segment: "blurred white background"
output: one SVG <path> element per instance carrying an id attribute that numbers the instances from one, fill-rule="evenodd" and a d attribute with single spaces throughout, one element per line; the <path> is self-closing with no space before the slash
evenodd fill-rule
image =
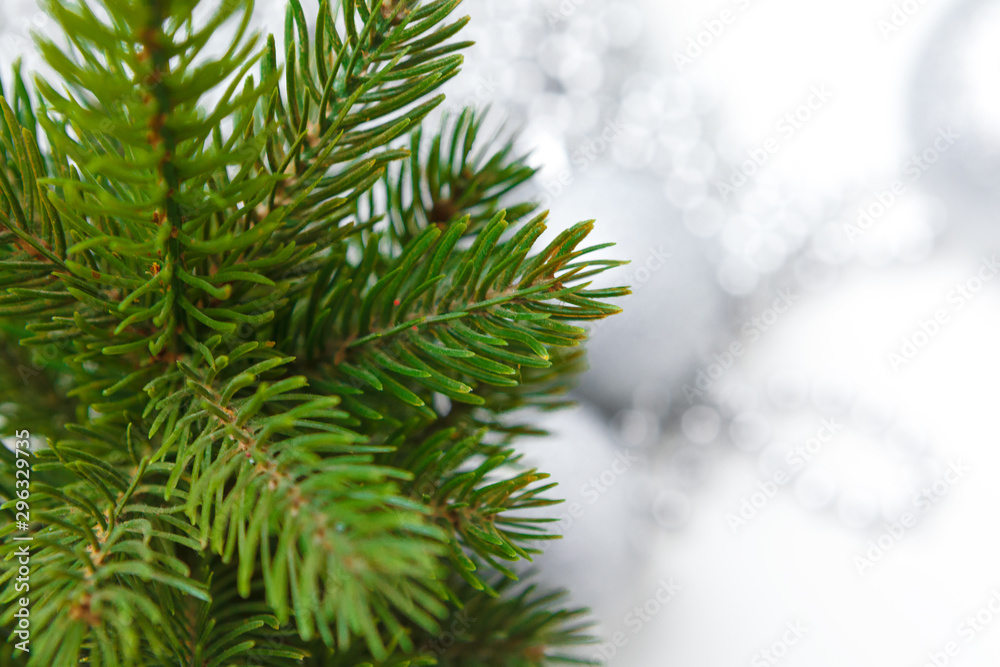
<path id="1" fill-rule="evenodd" d="M 552 418 L 553 441 L 525 445 L 528 456 L 559 472 L 565 486 L 564 538 L 543 559 L 545 575 L 574 589 L 580 602 L 595 606 L 606 642 L 591 652 L 616 665 L 988 665 L 1000 654 L 1000 540 L 996 523 L 1000 467 L 995 434 L 1000 306 L 995 256 L 1000 236 L 994 222 L 1000 130 L 1000 2 L 808 2 L 785 0 L 631 3 L 629 2 L 469 3 L 482 35 L 466 85 L 497 88 L 489 100 L 526 124 L 525 142 L 542 168 L 540 190 L 560 222 L 597 217 L 600 231 L 634 262 L 614 277 L 636 287 L 623 316 L 594 330 L 591 371 L 581 384 L 581 409 Z"/>
<path id="2" fill-rule="evenodd" d="M 1000 198 L 1000 1 L 983 0 L 466 0 L 475 45 L 463 75 L 449 84 L 451 109 L 465 102 L 493 108 L 523 130 L 522 145 L 541 170 L 533 193 L 553 210 L 554 228 L 597 217 L 599 238 L 620 244 L 606 255 L 633 260 L 605 281 L 633 285 L 624 314 L 594 328 L 590 370 L 579 389 L 580 408 L 547 418 L 552 439 L 525 443 L 525 453 L 562 483 L 562 539 L 539 562 L 544 578 L 574 589 L 576 602 L 594 607 L 605 642 L 584 651 L 620 666 L 714 665 L 867 666 L 994 665 L 1000 652 L 1000 455 L 997 445 L 1000 297 L 1000 230 L 994 214 Z M 0 61 L 27 52 L 26 26 L 46 27 L 31 0 L 0 0 Z M 259 3 L 260 25 L 280 25 L 281 0 Z"/>

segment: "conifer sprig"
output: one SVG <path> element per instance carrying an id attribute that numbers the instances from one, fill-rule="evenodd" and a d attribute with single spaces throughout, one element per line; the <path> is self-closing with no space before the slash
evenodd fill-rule
<path id="1" fill-rule="evenodd" d="M 593 223 L 576 224 L 539 248 L 547 217 L 515 194 L 533 174 L 504 132 L 487 136 L 484 114 L 468 109 L 448 119 L 425 141 L 425 119 L 444 98 L 437 91 L 462 65 L 458 0 L 320 0 L 310 22 L 300 0 L 289 0 L 281 40 L 250 31 L 253 0 L 48 0 L 45 7 L 62 31 L 65 43 L 40 38 L 39 49 L 60 80 L 25 81 L 16 65 L 0 104 L 0 434 L 27 428 L 41 438 L 32 469 L 32 665 L 298 664 L 373 665 L 538 665 L 570 659 L 561 650 L 586 640 L 585 626 L 554 597 L 512 587 L 519 561 L 530 560 L 551 535 L 544 519 L 523 517 L 522 510 L 553 505 L 546 473 L 522 468 L 512 440 L 537 431 L 506 416 L 516 408 L 557 408 L 582 362 L 583 322 L 618 312 L 607 300 L 628 293 L 625 288 L 593 289 L 591 277 L 618 264 L 591 255 L 605 247 L 584 244 Z M 0 602 L 18 598 L 14 553 L 15 457 L 0 447 L 0 494 L 7 523 L 1 530 Z M 452 648 L 433 643 L 463 610 L 476 612 Z M 5 604 L 0 623 L 9 637 L 15 605 Z M 26 658 L 8 645 L 0 653 L 0 665 Z M 229 35 L 220 50 L 209 46 L 218 34 Z"/>

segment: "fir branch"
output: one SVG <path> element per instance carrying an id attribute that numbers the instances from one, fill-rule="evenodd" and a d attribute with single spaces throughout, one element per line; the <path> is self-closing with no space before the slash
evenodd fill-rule
<path id="1" fill-rule="evenodd" d="M 413 638 L 419 650 L 414 654 L 399 652 L 387 660 L 362 664 L 380 667 L 398 667 L 421 665 L 438 665 L 442 667 L 484 667 L 496 665 L 515 667 L 537 667 L 558 664 L 594 665 L 598 663 L 579 656 L 579 649 L 596 641 L 587 632 L 593 624 L 583 620 L 586 609 L 565 609 L 566 593 L 559 590 L 549 591 L 539 590 L 536 584 L 518 585 L 508 578 L 494 582 L 498 594 L 494 596 L 455 581 L 457 608 L 441 625 L 447 629 L 437 633 L 422 633 Z M 311 657 L 304 664 L 328 667 L 355 667 L 366 657 L 355 652 L 338 655 L 319 645 L 313 645 Z"/>
<path id="2" fill-rule="evenodd" d="M 364 382 L 370 390 L 393 396 L 433 421 L 438 416 L 426 406 L 431 392 L 441 393 L 454 401 L 485 405 L 485 400 L 474 391 L 479 385 L 518 386 L 523 368 L 549 369 L 552 348 L 576 346 L 584 336 L 583 330 L 562 320 L 599 318 L 617 312 L 617 308 L 601 302 L 597 298 L 628 294 L 624 287 L 597 294 L 588 291 L 588 283 L 576 283 L 581 270 L 600 271 L 604 267 L 571 261 L 598 248 L 575 250 L 592 226 L 585 222 L 562 233 L 540 254 L 528 256 L 532 242 L 544 231 L 544 215 L 537 217 L 504 242 L 499 240 L 507 225 L 502 211 L 483 228 L 467 251 L 455 250 L 456 243 L 467 227 L 464 221 L 455 222 L 444 234 L 432 225 L 413 240 L 399 257 L 385 261 L 384 273 L 376 280 L 370 275 L 376 266 L 378 239 L 369 240 L 366 256 L 355 266 L 341 262 L 326 281 L 328 286 L 314 291 L 315 300 L 305 311 L 301 330 L 309 333 L 307 354 L 320 357 L 323 340 L 341 340 L 339 347 L 322 354 L 333 362 L 320 362 L 318 376 L 343 378 L 339 384 L 324 383 L 329 390 L 350 397 L 353 393 L 349 380 Z M 334 312 L 343 313 L 338 320 L 328 315 Z M 371 285 L 362 291 L 353 285 Z M 348 408 L 358 400 L 348 398 Z"/>
<path id="3" fill-rule="evenodd" d="M 626 288 L 590 289 L 589 278 L 617 263 L 589 257 L 604 246 L 583 247 L 592 223 L 574 225 L 539 250 L 546 214 L 524 221 L 536 205 L 509 200 L 532 173 L 506 136 L 484 137 L 484 117 L 467 109 L 424 144 L 420 124 L 442 98 L 433 91 L 458 71 L 465 42 L 454 41 L 467 19 L 451 19 L 459 0 L 321 0 L 312 30 L 299 0 L 289 1 L 282 49 L 249 33 L 251 0 L 206 0 L 216 11 L 201 24 L 191 17 L 200 0 L 49 0 L 46 7 L 68 38 L 68 48 L 42 39 L 38 47 L 62 81 L 35 80 L 41 98 L 34 101 L 16 68 L 12 92 L 0 95 L 0 400 L 6 414 L 50 437 L 33 472 L 34 572 L 35 665 L 231 664 L 243 660 L 327 660 L 321 664 L 538 664 L 560 660 L 558 648 L 583 641 L 574 613 L 551 609 L 553 598 L 507 594 L 515 572 L 502 563 L 531 558 L 548 534 L 542 520 L 521 519 L 518 510 L 552 504 L 544 473 L 522 469 L 509 443 L 534 429 L 507 421 L 506 413 L 521 407 L 556 408 L 581 364 L 582 321 L 618 312 L 607 300 L 627 293 Z M 480 608 L 490 622 L 466 628 L 455 651 L 446 655 L 420 647 L 439 630 L 452 605 Z M 226 25 L 236 28 L 224 54 L 204 55 L 210 36 Z M 0 576 L 3 599 L 16 596 L 8 542 Z M 27 364 L 40 375 L 27 392 L 16 379 Z M 17 494 L 9 483 L 0 483 L 6 514 Z M 1 451 L 0 472 L 14 470 L 13 455 Z M 47 405 L 65 426 L 45 425 Z"/>
<path id="4" fill-rule="evenodd" d="M 159 414 L 153 423 L 152 435 L 161 423 L 174 423 L 156 456 L 168 456 L 175 462 L 166 489 L 169 495 L 184 487 L 188 520 L 200 530 L 201 543 L 228 561 L 236 553 L 239 557 L 239 591 L 245 596 L 259 566 L 268 601 L 282 625 L 288 622 L 292 613 L 301 636 L 308 641 L 317 631 L 327 642 L 347 647 L 353 635 L 363 635 L 373 655 L 383 655 L 385 648 L 376 624 L 399 625 L 392 610 L 423 627 L 434 627 L 434 617 L 445 613 L 434 587 L 441 534 L 424 521 L 424 508 L 398 495 L 392 479 L 409 477 L 403 471 L 374 465 L 372 454 L 386 451 L 336 423 L 348 415 L 334 409 L 337 399 L 302 393 L 304 378 L 286 378 L 271 384 L 257 380 L 258 375 L 287 364 L 291 360 L 273 355 L 237 373 L 238 363 L 255 351 L 251 344 L 244 355 L 227 355 L 226 367 L 214 358 L 215 371 L 200 373 L 182 362 L 178 364 L 187 386 L 178 389 L 169 375 L 149 387 Z M 257 388 L 243 396 L 242 388 Z"/>
<path id="5" fill-rule="evenodd" d="M 36 603 L 32 611 L 36 648 L 32 653 L 32 664 L 61 665 L 75 663 L 74 656 L 88 654 L 94 664 L 139 658 L 143 645 L 157 652 L 178 639 L 162 629 L 166 617 L 161 602 L 174 591 L 208 600 L 204 587 L 188 579 L 189 569 L 177 555 L 177 548 L 197 545 L 181 522 L 172 521 L 171 510 L 155 501 L 157 470 L 149 467 L 147 458 L 125 476 L 103 459 L 68 442 L 35 453 L 44 462 L 35 466 L 36 472 L 50 468 L 73 475 L 78 481 L 55 488 L 35 481 L 31 502 L 33 520 L 40 525 L 34 537 L 35 550 L 32 556 L 31 588 Z M 0 580 L 7 601 L 19 595 L 12 582 L 17 568 L 6 570 Z M 24 543 L 5 540 L 0 553 L 9 560 Z M 0 623 L 9 626 L 15 606 L 10 604 Z M 13 522 L 0 532 L 4 537 L 15 529 Z"/>

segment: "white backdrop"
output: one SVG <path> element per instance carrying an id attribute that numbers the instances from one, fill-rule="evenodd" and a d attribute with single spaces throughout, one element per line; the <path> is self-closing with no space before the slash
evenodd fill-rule
<path id="1" fill-rule="evenodd" d="M 993 665 L 1000 654 L 1000 491 L 1000 450 L 997 445 L 1000 297 L 992 252 L 1000 250 L 996 211 L 1000 157 L 1000 2 L 980 0 L 632 0 L 467 0 L 475 39 L 464 75 L 449 85 L 454 102 L 492 104 L 524 128 L 523 145 L 542 169 L 534 192 L 552 208 L 554 228 L 598 216 L 598 239 L 620 243 L 605 254 L 634 260 L 606 281 L 633 284 L 624 315 L 594 330 L 591 372 L 582 380 L 580 409 L 550 418 L 551 441 L 526 443 L 528 457 L 554 472 L 564 497 L 585 509 L 541 562 L 543 578 L 573 587 L 578 603 L 593 605 L 606 643 L 593 648 L 623 667 L 766 665 L 808 666 Z M 29 0 L 0 0 L 0 63 L 6 65 L 27 49 L 26 28 L 46 25 Z M 281 25 L 281 1 L 257 3 L 260 26 Z"/>

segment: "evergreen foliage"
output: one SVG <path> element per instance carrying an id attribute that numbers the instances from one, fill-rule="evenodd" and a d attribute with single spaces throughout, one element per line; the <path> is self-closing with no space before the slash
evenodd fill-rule
<path id="1" fill-rule="evenodd" d="M 30 593 L 17 591 L 17 570 L 18 456 L 0 447 L 0 496 L 4 498 L 0 579 L 4 643 L 0 664 L 135 666 L 152 665 L 523 666 L 577 661 L 566 652 L 588 639 L 580 610 L 564 610 L 559 596 L 519 584 L 514 567 L 554 536 L 531 509 L 553 505 L 545 474 L 522 466 L 511 442 L 539 431 L 508 416 L 516 408 L 558 408 L 582 362 L 583 320 L 606 317 L 626 288 L 593 290 L 588 279 L 618 262 L 592 259 L 585 241 L 592 223 L 577 224 L 540 248 L 547 215 L 510 197 L 532 174 L 505 134 L 486 135 L 484 116 L 469 108 L 430 131 L 426 117 L 443 99 L 436 91 L 462 64 L 458 0 L 320 0 L 313 23 L 298 0 L 289 0 L 282 40 L 250 33 L 252 0 L 47 0 L 46 9 L 64 33 L 65 45 L 39 38 L 39 49 L 62 80 L 25 82 L 16 66 L 0 105 L 0 433 L 32 432 Z M 30 655 L 15 650 L 16 599 L 31 596 Z M 208 48 L 212 35 L 232 34 L 224 52 Z"/>

